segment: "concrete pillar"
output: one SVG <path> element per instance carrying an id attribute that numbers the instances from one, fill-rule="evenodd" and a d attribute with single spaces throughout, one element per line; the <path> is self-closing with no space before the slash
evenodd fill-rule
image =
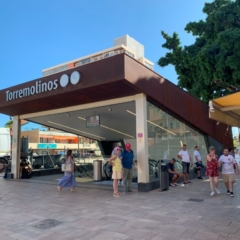
<path id="1" fill-rule="evenodd" d="M 138 183 L 148 183 L 149 181 L 149 174 L 148 153 L 148 142 L 147 121 L 147 106 L 146 95 L 142 94 L 138 94 L 137 96 L 136 94 L 136 135 L 137 151 L 136 155 L 138 170 Z"/>
<path id="2" fill-rule="evenodd" d="M 19 116 L 14 116 L 13 121 L 13 129 L 12 146 L 12 164 L 11 171 L 14 175 L 14 178 L 19 178 L 19 174 L 20 156 L 20 141 L 21 125 L 20 121 Z"/>

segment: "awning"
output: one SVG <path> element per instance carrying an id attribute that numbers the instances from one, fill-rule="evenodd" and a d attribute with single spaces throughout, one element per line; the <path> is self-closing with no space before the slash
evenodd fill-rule
<path id="1" fill-rule="evenodd" d="M 230 126 L 240 127 L 240 92 L 239 92 L 219 98 L 209 101 L 209 117 L 212 119 L 216 120 L 216 121 L 224 123 Z"/>
<path id="2" fill-rule="evenodd" d="M 78 137 L 76 136 L 55 136 L 57 135 L 53 136 L 54 139 L 63 140 L 75 140 L 76 139 L 77 141 Z"/>

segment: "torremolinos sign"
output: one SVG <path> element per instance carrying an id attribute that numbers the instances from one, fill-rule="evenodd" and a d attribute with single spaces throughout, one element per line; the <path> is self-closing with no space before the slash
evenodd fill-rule
<path id="1" fill-rule="evenodd" d="M 45 92 L 52 91 L 58 89 L 59 85 L 62 87 L 66 87 L 68 85 L 69 81 L 69 77 L 67 74 L 63 74 L 60 79 L 61 80 L 56 79 L 52 81 L 44 82 L 40 81 L 42 80 L 37 80 L 35 83 L 35 85 L 17 90 L 13 91 L 6 91 L 6 101 L 11 101 L 17 99 L 26 97 L 38 94 Z M 70 77 L 70 80 L 71 84 L 75 85 L 76 84 L 80 81 L 81 77 L 80 73 L 77 71 L 73 71 Z"/>

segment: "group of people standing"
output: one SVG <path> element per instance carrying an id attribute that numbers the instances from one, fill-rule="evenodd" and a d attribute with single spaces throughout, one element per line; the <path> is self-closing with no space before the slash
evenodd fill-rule
<path id="1" fill-rule="evenodd" d="M 234 196 L 233 189 L 234 184 L 236 180 L 236 175 L 239 175 L 238 169 L 238 165 L 231 150 L 232 149 L 224 148 L 223 153 L 219 159 L 215 152 L 215 147 L 211 146 L 209 149 L 209 154 L 207 154 L 206 174 L 209 178 L 211 191 L 210 196 L 215 196 L 215 190 L 217 194 L 221 194 L 218 188 L 219 182 L 219 167 L 222 167 L 222 177 L 228 194 L 233 197 Z M 183 176 L 185 185 L 186 185 L 192 182 L 189 179 L 189 170 L 193 163 L 192 158 L 189 152 L 186 148 L 186 144 L 183 144 L 182 149 L 176 156 L 181 159 L 182 163 L 183 172 L 182 174 L 176 171 L 175 170 L 174 165 L 176 161 L 175 158 L 172 158 L 169 163 L 169 167 L 168 170 L 169 172 L 170 186 L 178 186 L 177 181 Z M 201 156 L 199 150 L 199 146 L 195 146 L 195 150 L 193 156 L 195 166 L 194 170 L 198 175 L 198 179 L 203 179 L 201 176 L 201 169 L 206 168 L 202 163 Z"/>
<path id="2" fill-rule="evenodd" d="M 233 197 L 234 196 L 233 187 L 236 180 L 236 175 L 238 175 L 238 165 L 232 153 L 225 147 L 222 154 L 219 159 L 215 152 L 215 147 L 211 146 L 207 155 L 206 174 L 209 178 L 211 191 L 210 196 L 215 196 L 215 190 L 217 194 L 221 194 L 218 188 L 219 182 L 219 167 L 222 167 L 222 177 L 228 194 Z M 123 179 L 123 183 L 124 189 L 123 194 L 129 193 L 133 192 L 132 188 L 133 170 L 135 169 L 134 160 L 134 154 L 130 143 L 126 143 L 124 151 L 119 147 L 115 147 L 108 161 L 112 166 L 113 192 L 113 197 L 120 197 L 121 195 L 118 190 L 118 184 L 119 180 Z M 199 146 L 195 146 L 193 157 L 193 160 L 185 144 L 183 144 L 182 149 L 176 156 L 182 161 L 182 174 L 176 171 L 174 165 L 177 159 L 172 158 L 168 165 L 168 169 L 170 182 L 170 186 L 174 187 L 178 185 L 177 181 L 183 176 L 185 186 L 186 185 L 192 182 L 189 179 L 189 171 L 191 166 L 195 163 L 195 171 L 198 175 L 198 179 L 203 179 L 201 176 L 201 169 L 205 168 L 202 162 Z M 72 191 L 76 191 L 76 182 L 74 174 L 74 162 L 72 154 L 72 150 L 67 150 L 66 163 L 72 165 L 72 172 L 65 172 L 63 177 L 58 181 L 58 190 L 61 191 L 65 187 L 70 187 Z"/>
<path id="3" fill-rule="evenodd" d="M 130 142 L 125 144 L 125 149 L 123 150 L 119 147 L 115 147 L 110 158 L 109 157 L 108 162 L 112 165 L 112 169 L 113 189 L 113 196 L 116 197 L 120 197 L 121 195 L 118 190 L 118 183 L 120 179 L 123 179 L 124 189 L 123 194 L 126 194 L 127 192 L 132 193 L 132 185 L 133 173 L 134 167 L 135 169 L 133 158 L 134 160 L 134 153 L 132 149 L 131 150 L 131 146 Z"/>
<path id="4" fill-rule="evenodd" d="M 121 195 L 118 190 L 118 181 L 122 179 L 124 184 L 124 189 L 123 194 L 134 192 L 132 190 L 132 184 L 134 164 L 134 154 L 130 143 L 126 143 L 125 146 L 125 150 L 122 150 L 121 147 L 115 147 L 108 161 L 112 166 L 112 170 L 113 188 L 114 191 L 113 196 L 116 197 L 122 196 Z M 62 188 L 66 188 L 70 187 L 72 191 L 76 191 L 76 180 L 74 174 L 74 162 L 72 154 L 72 150 L 68 150 L 67 152 L 66 159 L 66 164 L 71 164 L 72 166 L 72 171 L 70 172 L 64 172 L 64 176 L 59 180 L 57 188 L 61 192 Z"/>

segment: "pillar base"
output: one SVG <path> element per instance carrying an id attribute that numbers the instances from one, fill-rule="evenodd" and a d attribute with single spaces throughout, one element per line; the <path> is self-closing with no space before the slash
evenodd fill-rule
<path id="1" fill-rule="evenodd" d="M 12 173 L 7 173 L 7 179 L 13 179 L 14 178 L 14 174 Z"/>
<path id="2" fill-rule="evenodd" d="M 158 179 L 157 181 L 145 183 L 138 183 L 138 191 L 141 192 L 148 192 L 152 190 L 160 188 L 160 183 Z"/>

